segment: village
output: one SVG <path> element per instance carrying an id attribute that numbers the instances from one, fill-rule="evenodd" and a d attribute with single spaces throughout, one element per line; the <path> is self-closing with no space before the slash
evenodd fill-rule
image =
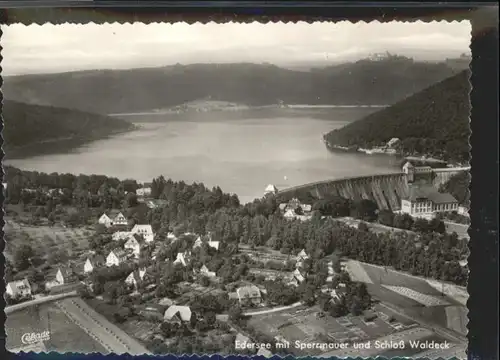
<path id="1" fill-rule="evenodd" d="M 352 343 L 401 331 L 414 331 L 418 323 L 399 314 L 397 310 L 378 305 L 371 297 L 364 283 L 372 282 L 360 265 L 333 254 L 314 259 L 305 248 L 287 254 L 268 247 L 214 240 L 211 233 L 194 233 L 178 227 L 155 233 L 153 223 L 132 221 L 121 209 L 98 212 L 87 225 L 43 224 L 21 225 L 11 216 L 6 217 L 6 233 L 18 238 L 32 239 L 30 246 L 48 247 L 47 241 L 55 242 L 50 264 L 37 264 L 35 273 L 16 271 L 15 280 L 7 282 L 7 305 L 15 306 L 63 294 L 75 293 L 100 314 L 157 353 L 164 353 L 168 347 L 178 343 L 183 336 L 195 336 L 205 347 L 217 337 L 216 351 L 269 356 L 276 353 L 306 355 L 311 352 L 288 348 L 291 342 L 301 340 L 341 343 Z M 280 215 L 287 221 L 307 222 L 314 218 L 313 206 L 294 198 L 277 206 Z M 152 196 L 150 184 L 144 184 L 133 193 L 136 204 L 150 213 L 162 210 L 168 203 Z M 270 348 L 238 348 L 237 344 L 272 343 Z M 278 193 L 276 186 L 270 185 L 265 189 L 266 195 Z M 36 256 L 26 259 L 33 268 Z M 329 349 L 317 350 L 316 355 L 324 354 Z M 24 189 L 30 194 L 41 190 Z M 55 190 L 49 189 L 46 195 L 51 196 Z M 42 228 L 47 234 L 40 239 Z M 9 261 L 16 262 L 11 252 Z M 349 225 L 347 219 L 337 218 Z M 58 255 L 64 249 L 66 256 Z M 370 293 L 379 294 L 370 287 Z"/>

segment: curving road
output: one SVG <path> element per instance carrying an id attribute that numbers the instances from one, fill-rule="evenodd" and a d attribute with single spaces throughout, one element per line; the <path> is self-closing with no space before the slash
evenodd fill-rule
<path id="1" fill-rule="evenodd" d="M 25 308 L 31 306 L 42 304 L 42 303 L 54 301 L 69 297 L 77 296 L 77 291 L 72 291 L 70 292 L 61 294 L 44 296 L 36 299 L 9 306 L 5 307 L 5 313 L 8 314 Z"/>
<path id="2" fill-rule="evenodd" d="M 127 353 L 133 355 L 151 354 L 151 352 L 115 325 L 111 323 L 101 315 L 94 310 L 80 298 L 68 298 L 60 300 L 56 303 L 61 309 L 74 323 L 80 327 L 95 340 L 101 344 L 110 352 L 118 354 L 123 354 Z"/>

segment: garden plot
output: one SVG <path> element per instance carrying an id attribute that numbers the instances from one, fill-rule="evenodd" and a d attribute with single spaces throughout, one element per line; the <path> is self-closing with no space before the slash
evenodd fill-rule
<path id="1" fill-rule="evenodd" d="M 270 337 L 281 335 L 288 341 L 292 343 L 296 340 L 303 342 L 332 342 L 332 343 L 365 341 L 389 335 L 395 331 L 394 326 L 400 325 L 400 329 L 406 329 L 416 324 L 404 325 L 395 321 L 392 324 L 388 322 L 391 317 L 399 319 L 395 314 L 388 310 L 383 310 L 376 305 L 375 309 L 378 314 L 384 314 L 375 318 L 368 326 L 363 320 L 363 316 L 354 316 L 350 315 L 338 318 L 327 316 L 320 318 L 316 317 L 315 312 L 315 308 L 311 308 L 310 311 L 297 312 L 299 311 L 282 312 L 256 316 L 251 318 L 249 324 L 254 327 L 257 332 L 264 334 Z M 322 353 L 318 348 L 317 353 L 312 354 L 309 349 L 307 355 L 318 355 Z M 305 355 L 301 353 L 296 355 Z"/>
<path id="2" fill-rule="evenodd" d="M 386 288 L 397 293 L 416 301 L 421 304 L 428 307 L 435 306 L 449 305 L 449 302 L 435 296 L 428 295 L 420 293 L 419 292 L 409 288 L 401 286 L 396 286 L 382 285 Z"/>
<path id="3" fill-rule="evenodd" d="M 89 239 L 95 231 L 85 228 L 67 228 L 59 226 L 35 226 L 21 225 L 11 220 L 7 220 L 4 230 L 8 236 L 17 240 L 8 244 L 7 252 L 10 256 L 15 252 L 18 247 L 22 245 L 28 245 L 32 247 L 36 253 L 42 256 L 48 256 L 49 254 L 59 250 L 66 250 L 70 256 L 79 251 L 87 249 L 89 245 Z"/>

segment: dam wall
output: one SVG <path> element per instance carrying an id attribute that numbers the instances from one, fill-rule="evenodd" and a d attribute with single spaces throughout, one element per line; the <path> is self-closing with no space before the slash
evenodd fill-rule
<path id="1" fill-rule="evenodd" d="M 289 192 L 302 191 L 311 193 L 315 197 L 320 199 L 329 195 L 338 196 L 349 199 L 358 201 L 364 199 L 372 200 L 377 204 L 379 209 L 388 209 L 395 211 L 400 209 L 401 199 L 409 194 L 409 189 L 405 174 L 400 172 L 396 173 L 382 174 L 357 177 L 350 177 L 307 184 L 281 190 L 278 194 L 285 194 Z"/>
<path id="2" fill-rule="evenodd" d="M 444 184 L 450 180 L 450 178 L 459 173 L 465 171 L 470 171 L 471 167 L 457 167 L 455 168 L 446 168 L 434 169 L 433 172 L 434 176 L 433 177 L 433 184 L 438 190 L 440 186 Z"/>
<path id="3" fill-rule="evenodd" d="M 285 194 L 299 191 L 308 192 L 316 198 L 321 199 L 329 195 L 338 196 L 357 201 L 364 199 L 372 200 L 376 203 L 379 209 L 387 209 L 393 211 L 401 210 L 401 200 L 409 195 L 409 184 L 407 180 L 407 176 L 401 172 L 395 173 L 390 173 L 356 177 L 349 177 L 306 184 L 281 190 L 277 194 Z M 437 189 L 454 175 L 471 168 L 445 168 L 441 169 L 434 169 L 432 183 Z"/>

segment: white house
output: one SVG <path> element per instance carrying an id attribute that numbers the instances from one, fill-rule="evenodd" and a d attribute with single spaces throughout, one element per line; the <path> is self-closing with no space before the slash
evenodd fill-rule
<path id="1" fill-rule="evenodd" d="M 216 275 L 216 273 L 209 270 L 206 266 L 207 265 L 203 265 L 200 270 L 200 273 L 209 277 L 215 277 Z"/>
<path id="2" fill-rule="evenodd" d="M 143 236 L 146 243 L 149 243 L 154 241 L 154 234 L 151 225 L 136 225 L 132 228 L 131 232 L 134 234 L 142 235 Z"/>
<path id="3" fill-rule="evenodd" d="M 103 225 L 107 227 L 108 228 L 112 226 L 113 226 L 113 222 L 111 218 L 109 218 L 107 214 L 102 214 L 98 221 L 98 223 Z"/>
<path id="4" fill-rule="evenodd" d="M 164 320 L 171 322 L 173 321 L 180 322 L 189 322 L 191 319 L 192 314 L 191 310 L 188 306 L 184 306 L 172 305 L 165 311 L 164 316 Z"/>
<path id="5" fill-rule="evenodd" d="M 273 195 L 278 193 L 278 189 L 273 184 L 269 184 L 265 189 L 264 191 L 264 195 Z"/>
<path id="6" fill-rule="evenodd" d="M 119 241 L 128 239 L 129 237 L 133 235 L 133 233 L 128 231 L 120 231 L 113 233 L 112 238 L 113 241 Z"/>
<path id="7" fill-rule="evenodd" d="M 203 243 L 201 237 L 199 236 L 196 240 L 193 245 L 193 249 L 200 247 L 201 247 L 202 243 Z"/>
<path id="8" fill-rule="evenodd" d="M 400 139 L 398 138 L 391 138 L 387 143 L 387 147 L 391 148 L 395 145 L 400 142 Z"/>
<path id="9" fill-rule="evenodd" d="M 111 251 L 108 255 L 106 259 L 106 266 L 110 267 L 113 266 L 118 266 L 122 264 L 127 261 L 128 257 L 126 252 L 122 249 L 116 249 Z"/>
<path id="10" fill-rule="evenodd" d="M 208 241 L 208 245 L 213 248 L 217 250 L 219 250 L 220 242 L 218 241 Z"/>
<path id="11" fill-rule="evenodd" d="M 294 219 L 297 215 L 293 209 L 288 209 L 284 214 L 283 216 L 287 219 L 289 220 Z"/>
<path id="12" fill-rule="evenodd" d="M 299 269 L 296 269 L 293 273 L 294 278 L 300 283 L 304 281 L 305 280 L 304 276 L 301 273 Z"/>
<path id="13" fill-rule="evenodd" d="M 138 269 L 140 270 L 135 270 L 131 272 L 128 276 L 125 281 L 127 284 L 132 285 L 137 288 L 137 285 L 143 280 L 146 275 L 146 269 Z"/>
<path id="14" fill-rule="evenodd" d="M 174 264 L 181 264 L 184 266 L 186 266 L 189 259 L 190 254 L 189 252 L 185 252 L 183 253 L 178 253 L 175 262 L 174 260 Z"/>
<path id="15" fill-rule="evenodd" d="M 422 217 L 426 218 L 433 217 L 436 213 L 443 212 L 457 211 L 459 206 L 458 202 L 450 193 L 440 193 L 432 187 L 416 187 L 412 186 L 410 189 L 409 195 L 401 200 L 401 212 L 408 214 L 413 217 Z"/>
<path id="16" fill-rule="evenodd" d="M 136 190 L 136 195 L 139 197 L 146 197 L 151 195 L 151 188 L 149 187 L 144 187 Z"/>
<path id="17" fill-rule="evenodd" d="M 30 297 L 32 294 L 32 290 L 29 282 L 26 278 L 22 280 L 9 282 L 6 287 L 6 293 L 12 298 L 19 298 Z"/>
<path id="18" fill-rule="evenodd" d="M 59 267 L 55 278 L 56 282 L 60 285 L 76 282 L 78 280 L 76 275 L 71 267 L 67 266 L 63 266 L 65 267 Z"/>
<path id="19" fill-rule="evenodd" d="M 172 242 L 176 241 L 177 239 L 177 238 L 174 233 L 170 232 L 167 235 L 167 239 L 171 241 Z"/>
<path id="20" fill-rule="evenodd" d="M 469 217 L 469 211 L 467 207 L 463 206 L 458 206 L 457 213 L 461 215 L 463 215 Z"/>
<path id="21" fill-rule="evenodd" d="M 124 215 L 123 215 L 120 211 L 113 220 L 113 225 L 120 225 L 124 226 L 128 225 L 128 222 Z"/>
<path id="22" fill-rule="evenodd" d="M 85 263 L 84 266 L 84 273 L 88 274 L 89 273 L 93 272 L 95 268 L 99 267 L 104 265 L 104 259 L 100 256 L 93 256 L 87 258 Z"/>
<path id="23" fill-rule="evenodd" d="M 135 258 L 139 258 L 141 250 L 141 244 L 139 240 L 133 235 L 131 235 L 128 239 L 124 245 L 124 248 L 131 251 Z"/>
<path id="24" fill-rule="evenodd" d="M 219 250 L 220 242 L 216 241 L 212 241 L 210 240 L 208 241 L 207 242 L 208 246 L 213 248 L 217 250 Z M 193 245 L 193 249 L 194 249 L 201 246 L 203 243 L 201 237 L 198 237 L 196 241 L 195 241 Z"/>
<path id="25" fill-rule="evenodd" d="M 239 300 L 240 304 L 245 305 L 253 304 L 256 305 L 260 304 L 262 299 L 261 297 L 261 293 L 259 289 L 259 288 L 254 285 L 248 285 L 250 286 L 246 286 L 238 288 L 236 292 Z"/>
<path id="26" fill-rule="evenodd" d="M 304 249 L 300 251 L 297 256 L 299 260 L 305 260 L 309 258 L 309 257 L 306 252 L 305 249 Z"/>

